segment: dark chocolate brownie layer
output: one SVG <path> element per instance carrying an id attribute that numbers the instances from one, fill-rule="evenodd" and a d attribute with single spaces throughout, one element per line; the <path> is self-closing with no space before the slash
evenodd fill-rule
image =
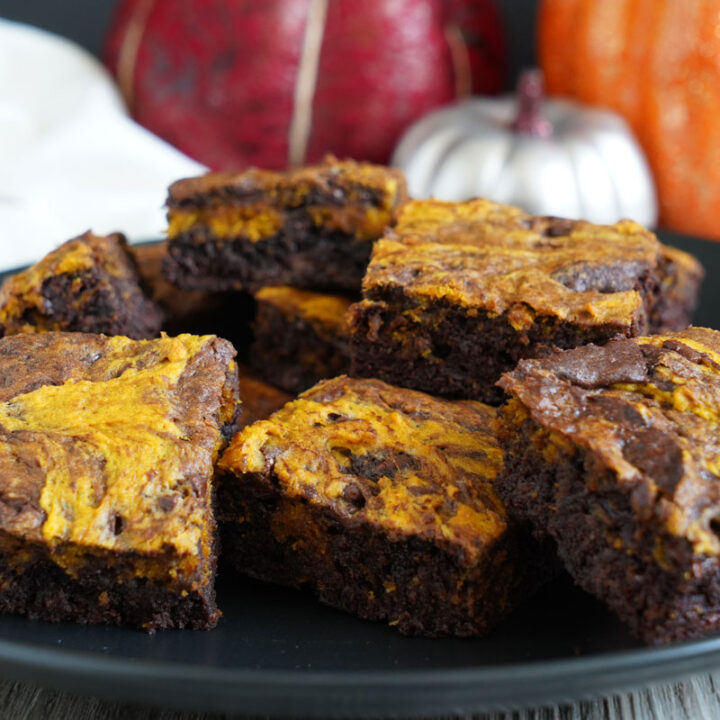
<path id="1" fill-rule="evenodd" d="M 348 333 L 345 324 L 345 315 L 352 301 L 344 296 L 330 295 L 283 286 L 270 286 L 256 292 L 257 313 L 254 325 L 254 339 L 249 355 L 251 364 L 266 381 L 296 395 L 322 380 L 348 372 L 349 367 Z"/>
<path id="2" fill-rule="evenodd" d="M 466 561 L 460 553 L 453 553 L 419 537 L 412 537 L 403 542 L 392 542 L 368 525 L 340 520 L 330 511 L 312 507 L 299 509 L 297 503 L 279 498 L 263 477 L 245 477 L 243 491 L 248 497 L 229 506 L 246 520 L 241 524 L 227 523 L 222 526 L 223 557 L 228 558 L 240 572 L 261 580 L 312 591 L 321 602 L 369 620 L 386 621 L 404 634 L 432 636 L 475 636 L 487 634 L 514 607 L 531 596 L 537 586 L 553 577 L 556 572 L 548 544 L 543 555 L 538 550 L 539 544 L 526 532 L 513 533 L 494 544 L 482 568 L 482 578 L 464 577 Z M 306 547 L 313 538 L 323 538 L 323 552 Z M 284 529 L 277 533 L 278 518 L 289 518 Z"/>
<path id="3" fill-rule="evenodd" d="M 505 393 L 493 384 L 504 371 L 516 365 L 521 358 L 546 354 L 554 347 L 570 348 L 590 342 L 605 342 L 619 334 L 620 328 L 613 323 L 586 328 L 575 327 L 555 317 L 547 317 L 537 320 L 520 334 L 507 315 L 492 317 L 482 312 L 472 312 L 443 300 L 425 306 L 403 299 L 397 303 L 378 301 L 363 301 L 352 306 L 349 312 L 351 373 L 355 377 L 378 377 L 397 385 L 415 388 L 449 397 L 474 398 L 493 404 L 501 403 Z M 628 330 L 633 334 L 639 334 L 639 328 L 632 324 Z"/>
<path id="4" fill-rule="evenodd" d="M 692 289 L 686 292 L 682 311 L 674 312 L 669 289 L 680 295 L 679 286 L 697 289 L 697 282 L 679 282 L 680 271 L 665 284 L 666 268 L 680 266 L 664 261 L 661 245 L 652 233 L 627 220 L 612 226 L 597 226 L 587 222 L 529 216 L 518 209 L 481 200 L 450 204 L 433 200 L 410 202 L 403 208 L 396 228 L 374 246 L 372 258 L 363 282 L 363 300 L 350 310 L 352 375 L 381 378 L 397 384 L 451 397 L 471 397 L 498 403 L 504 395 L 495 385 L 502 372 L 513 367 L 520 358 L 541 356 L 554 347 L 569 348 L 590 342 L 603 343 L 616 335 L 636 336 L 669 322 L 676 325 L 691 306 Z"/>
<path id="5" fill-rule="evenodd" d="M 177 583 L 174 588 L 169 579 L 148 579 L 137 574 L 138 556 L 133 553 L 94 554 L 86 559 L 81 568 L 70 574 L 57 564 L 47 546 L 41 543 L 22 543 L 22 561 L 14 561 L 8 548 L 20 549 L 18 543 L 6 536 L 0 538 L 0 576 L 4 590 L 0 595 L 0 612 L 23 615 L 31 619 L 58 622 L 68 621 L 83 624 L 102 623 L 142 629 L 150 633 L 164 629 L 210 629 L 215 625 L 219 616 L 212 582 L 194 586 Z M 212 578 L 215 574 L 217 553 L 214 549 L 200 570 L 203 575 Z M 167 561 L 171 566 L 175 559 L 168 553 Z"/>
<path id="6" fill-rule="evenodd" d="M 153 337 L 159 334 L 162 314 L 158 306 L 150 299 L 124 236 L 117 234 L 101 237 L 87 233 L 65 243 L 30 268 L 7 279 L 0 289 L 0 336 L 25 332 L 68 331 L 123 335 L 137 339 Z"/>
<path id="7" fill-rule="evenodd" d="M 696 637 L 720 629 L 720 481 L 717 460 L 720 455 L 720 333 L 711 330 L 691 329 L 662 336 L 614 341 L 602 348 L 591 345 L 533 360 L 523 360 L 515 370 L 504 375 L 500 385 L 513 397 L 502 411 L 501 438 L 505 447 L 505 469 L 498 479 L 498 491 L 514 517 L 532 522 L 537 534 L 551 536 L 567 569 L 580 586 L 606 602 L 634 633 L 648 642 L 666 642 Z"/>
<path id="8" fill-rule="evenodd" d="M 405 183 L 399 171 L 375 165 L 327 158 L 321 165 L 280 172 L 252 169 L 236 174 L 220 173 L 178 181 L 170 187 L 168 200 L 169 252 L 164 268 L 167 278 L 180 287 L 195 290 L 256 289 L 265 285 L 291 285 L 295 287 L 357 291 L 370 253 L 371 245 L 396 218 L 398 208 L 405 200 Z"/>
<path id="9" fill-rule="evenodd" d="M 519 527 L 506 522 L 504 509 L 494 492 L 493 480 L 503 461 L 492 430 L 494 410 L 479 403 L 442 401 L 420 393 L 398 389 L 376 380 L 353 380 L 342 377 L 322 382 L 270 417 L 244 429 L 235 437 L 219 463 L 219 509 L 223 528 L 224 555 L 238 570 L 258 578 L 311 590 L 324 602 L 369 619 L 385 620 L 404 633 L 474 635 L 483 634 L 553 572 L 548 554 Z"/>
<path id="10" fill-rule="evenodd" d="M 304 211 L 297 211 L 298 218 L 288 217 L 285 232 L 266 238 L 260 243 L 245 238 L 217 239 L 205 227 L 199 226 L 173 237 L 163 267 L 164 276 L 176 286 L 188 290 L 204 290 L 215 292 L 258 288 L 267 285 L 285 285 L 322 290 L 358 291 L 373 246 L 368 242 L 355 240 L 352 236 L 339 232 L 318 230 L 308 224 Z"/>
<path id="11" fill-rule="evenodd" d="M 237 425 L 238 380 L 232 345 L 214 337 L 183 336 L 144 341 L 77 333 L 20 334 L 0 340 L 0 582 L 5 590 L 0 607 L 6 611 L 52 620 L 123 623 L 150 631 L 168 627 L 212 627 L 217 620 L 213 584 L 215 568 L 215 523 L 212 510 L 214 460 Z"/>

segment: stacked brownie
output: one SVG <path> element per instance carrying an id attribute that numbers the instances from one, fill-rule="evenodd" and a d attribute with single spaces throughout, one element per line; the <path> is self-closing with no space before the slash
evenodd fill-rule
<path id="1" fill-rule="evenodd" d="M 504 371 L 512 369 L 520 359 L 544 354 L 554 347 L 568 348 L 592 342 L 603 343 L 618 335 L 629 337 L 688 325 L 703 272 L 697 262 L 685 253 L 664 248 L 653 234 L 630 220 L 607 226 L 555 218 L 529 216 L 517 208 L 482 200 L 454 203 L 429 200 L 409 202 L 402 211 L 396 227 L 376 244 L 363 284 L 363 300 L 350 310 L 352 373 L 357 376 L 381 378 L 389 382 L 450 397 L 469 397 L 497 403 L 502 399 L 502 391 L 495 385 Z"/>
<path id="2" fill-rule="evenodd" d="M 254 340 L 246 359 L 262 379 L 294 395 L 321 380 L 349 370 L 348 340 L 343 317 L 352 300 L 356 299 L 373 244 L 395 221 L 400 207 L 406 200 L 404 178 L 399 171 L 371 164 L 328 158 L 320 165 L 282 172 L 251 169 L 237 174 L 217 173 L 179 181 L 170 186 L 168 200 L 168 251 L 164 261 L 164 274 L 177 287 L 199 291 L 252 290 L 257 308 L 253 330 Z"/>
<path id="3" fill-rule="evenodd" d="M 213 173 L 197 178 L 181 180 L 171 185 L 167 202 L 169 253 L 165 266 L 166 277 L 181 288 L 199 290 L 255 289 L 267 285 L 288 285 L 306 289 L 353 292 L 358 290 L 374 241 L 395 221 L 397 210 L 406 199 L 404 179 L 400 171 L 371 164 L 327 158 L 323 164 L 284 172 L 251 169 L 240 173 Z"/>

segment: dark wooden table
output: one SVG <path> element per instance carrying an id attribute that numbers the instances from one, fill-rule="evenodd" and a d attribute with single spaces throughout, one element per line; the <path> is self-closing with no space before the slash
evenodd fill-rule
<path id="1" fill-rule="evenodd" d="M 566 705 L 504 713 L 492 713 L 473 716 L 477 720 L 709 720 L 720 717 L 720 672 L 714 675 L 693 677 L 672 685 L 662 685 L 630 693 Z M 0 718 L 10 720 L 139 720 L 214 720 L 224 716 L 199 713 L 187 713 L 115 703 L 87 696 L 78 696 L 21 683 L 0 680 Z"/>

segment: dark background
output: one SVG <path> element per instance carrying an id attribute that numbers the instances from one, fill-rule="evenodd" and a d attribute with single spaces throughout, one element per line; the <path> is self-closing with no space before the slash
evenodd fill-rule
<path id="1" fill-rule="evenodd" d="M 0 16 L 39 26 L 71 38 L 95 54 L 100 55 L 104 35 L 117 0 L 0 0 Z M 534 63 L 534 30 L 537 0 L 495 0 L 504 20 L 510 64 L 508 87 L 512 85 L 518 71 Z"/>

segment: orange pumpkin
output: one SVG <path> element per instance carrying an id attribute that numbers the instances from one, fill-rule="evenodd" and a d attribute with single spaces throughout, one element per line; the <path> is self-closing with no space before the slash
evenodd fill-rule
<path id="1" fill-rule="evenodd" d="M 666 226 L 689 233 L 720 239 L 720 0 L 542 0 L 539 23 L 539 54 L 549 93 L 574 97 L 586 103 L 612 108 L 628 120 L 648 155 L 658 187 L 661 221 Z"/>

